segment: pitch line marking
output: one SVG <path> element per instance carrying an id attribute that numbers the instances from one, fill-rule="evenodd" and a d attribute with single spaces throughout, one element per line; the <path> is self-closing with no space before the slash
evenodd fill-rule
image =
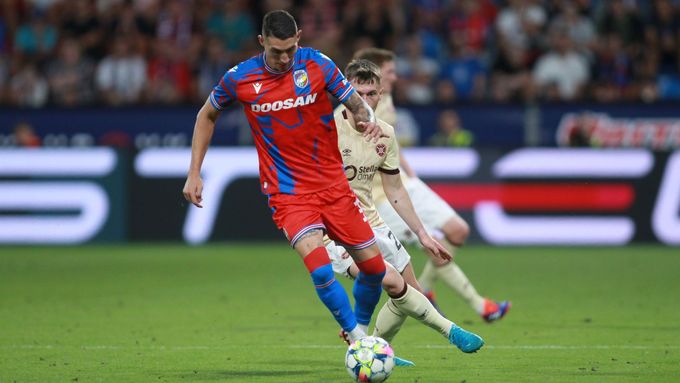
<path id="1" fill-rule="evenodd" d="M 11 344 L 7 345 L 0 345 L 0 349 L 63 349 L 72 348 L 87 350 L 144 350 L 173 351 L 196 350 L 215 350 L 237 348 L 243 347 L 239 345 L 211 346 L 192 345 L 178 346 L 137 346 L 115 345 L 46 345 L 24 344 Z M 589 349 L 612 350 L 659 350 L 680 349 L 679 345 L 485 345 L 484 349 L 513 350 L 578 350 Z M 298 345 L 275 345 L 257 346 L 268 348 L 309 349 L 341 349 L 346 347 L 343 345 L 302 344 Z M 437 345 L 409 345 L 408 347 L 420 349 L 448 349 L 453 346 L 443 344 Z"/>

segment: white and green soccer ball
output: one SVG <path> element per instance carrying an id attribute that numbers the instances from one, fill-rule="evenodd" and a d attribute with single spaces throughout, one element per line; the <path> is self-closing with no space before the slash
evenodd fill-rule
<path id="1" fill-rule="evenodd" d="M 390 375 L 394 367 L 394 353 L 390 345 L 382 338 L 371 336 L 366 336 L 352 343 L 347 350 L 345 358 L 345 365 L 348 372 L 354 381 L 359 382 L 368 382 L 375 383 L 384 382 Z"/>

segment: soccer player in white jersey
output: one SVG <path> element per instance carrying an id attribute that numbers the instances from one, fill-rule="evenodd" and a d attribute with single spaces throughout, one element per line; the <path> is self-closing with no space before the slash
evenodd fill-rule
<path id="1" fill-rule="evenodd" d="M 455 249 L 463 245 L 469 233 L 469 226 L 447 203 L 419 179 L 402 155 L 400 161 L 402 179 L 417 213 L 430 233 L 436 238 L 441 240 L 445 239 L 448 244 L 451 254 L 455 256 Z M 497 302 L 481 296 L 454 260 L 446 261 L 431 256 L 418 280 L 426 295 L 435 305 L 433 289 L 435 281 L 439 279 L 456 292 L 487 322 L 492 322 L 502 318 L 508 311 L 511 305 L 509 301 Z M 394 53 L 388 50 L 376 48 L 367 48 L 356 52 L 353 59 L 366 59 L 381 67 L 383 94 L 375 111 L 376 117 L 394 126 L 397 122 L 396 110 L 391 97 L 392 88 L 397 79 Z M 416 243 L 416 236 L 388 201 L 380 181 L 376 178 L 373 185 L 373 199 L 380 215 L 399 240 L 405 243 Z"/>
<path id="2" fill-rule="evenodd" d="M 418 217 L 401 182 L 399 166 L 399 152 L 393 128 L 383 121 L 376 121 L 387 136 L 371 143 L 355 132 L 355 121 L 351 112 L 343 106 L 335 111 L 334 115 L 338 136 L 338 143 L 346 176 L 352 189 L 359 201 L 365 217 L 373 231 L 378 245 L 387 263 L 387 273 L 382 283 L 390 299 L 377 316 L 374 334 L 390 342 L 407 316 L 413 317 L 430 327 L 437 330 L 463 352 L 476 352 L 483 344 L 483 340 L 476 335 L 466 331 L 441 315 L 421 292 L 411 264 L 409 255 L 399 241 L 380 218 L 373 203 L 371 192 L 373 179 L 380 177 L 394 207 L 417 235 L 419 241 L 429 253 L 434 243 L 440 252 L 448 255 L 447 251 L 430 235 Z M 380 97 L 380 69 L 368 60 L 353 60 L 345 70 L 346 77 L 359 95 L 374 109 Z M 333 262 L 334 272 L 356 277 L 359 270 L 343 248 L 328 240 L 326 247 Z M 401 284 L 394 288 L 394 279 L 399 279 Z"/>

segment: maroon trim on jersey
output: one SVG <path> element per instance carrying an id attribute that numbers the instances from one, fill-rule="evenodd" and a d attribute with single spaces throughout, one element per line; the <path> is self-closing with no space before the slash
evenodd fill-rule
<path id="1" fill-rule="evenodd" d="M 384 173 L 393 175 L 401 173 L 400 172 L 400 170 L 398 168 L 394 169 L 390 169 L 378 168 L 378 170 Z"/>

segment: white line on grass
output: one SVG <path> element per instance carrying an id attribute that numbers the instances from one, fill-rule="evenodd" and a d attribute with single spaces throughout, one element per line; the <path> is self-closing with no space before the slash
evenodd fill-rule
<path id="1" fill-rule="evenodd" d="M 0 349 L 70 349 L 99 350 L 156 350 L 163 351 L 168 350 L 172 351 L 195 350 L 213 350 L 239 348 L 244 346 L 238 344 L 218 346 L 202 346 L 198 345 L 178 346 L 144 346 L 140 345 L 136 346 L 124 345 L 50 345 L 22 344 L 10 344 L 6 345 L 0 345 Z M 514 350 L 568 350 L 599 349 L 608 350 L 612 349 L 633 350 L 657 350 L 680 349 L 679 345 L 485 345 L 485 349 Z M 261 347 L 288 349 L 338 349 L 345 348 L 345 345 L 301 344 L 297 345 L 257 345 Z M 442 349 L 451 348 L 451 345 L 439 344 L 441 345 L 408 345 L 412 348 L 429 349 Z"/>

